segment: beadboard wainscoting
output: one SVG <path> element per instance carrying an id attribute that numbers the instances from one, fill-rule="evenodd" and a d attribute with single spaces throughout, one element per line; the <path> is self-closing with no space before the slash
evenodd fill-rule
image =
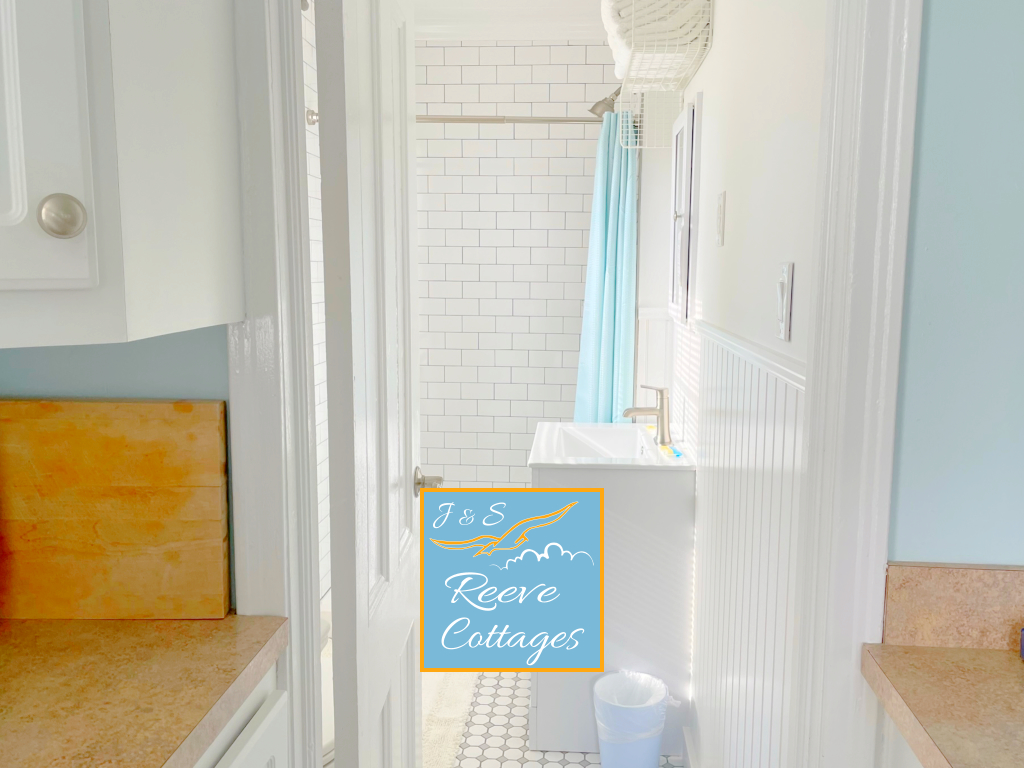
<path id="1" fill-rule="evenodd" d="M 802 468 L 802 437 L 804 406 L 803 366 L 760 349 L 707 324 L 696 323 L 700 340 L 698 474 L 697 478 L 693 698 L 701 763 L 706 768 L 722 766 L 783 766 L 794 669 L 792 654 L 797 509 Z"/>

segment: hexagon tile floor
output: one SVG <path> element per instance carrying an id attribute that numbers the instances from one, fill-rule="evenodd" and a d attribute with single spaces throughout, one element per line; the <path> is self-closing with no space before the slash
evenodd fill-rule
<path id="1" fill-rule="evenodd" d="M 452 768 L 583 768 L 600 765 L 600 755 L 592 754 L 532 751 L 528 747 L 528 714 L 530 703 L 531 673 L 498 672 L 484 672 L 477 681 L 469 721 Z M 683 759 L 674 757 L 661 757 L 661 766 L 685 766 Z"/>

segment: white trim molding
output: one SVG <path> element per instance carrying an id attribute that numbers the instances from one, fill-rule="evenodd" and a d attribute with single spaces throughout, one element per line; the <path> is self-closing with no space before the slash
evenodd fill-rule
<path id="1" fill-rule="evenodd" d="M 312 372 L 311 311 L 301 33 L 299 3 L 288 0 L 235 1 L 236 57 L 241 152 L 246 320 L 229 327 L 229 404 L 235 606 L 239 614 L 288 616 L 290 644 L 278 663 L 278 684 L 289 691 L 291 767 L 318 768 L 322 763 L 320 691 L 320 626 Z"/>
<path id="2" fill-rule="evenodd" d="M 874 765 L 882 717 L 876 698 L 859 674 L 862 643 L 881 640 L 904 285 L 923 0 L 831 0 L 831 37 L 823 114 L 817 273 L 809 355 L 806 425 L 806 472 L 799 523 L 798 623 L 807 629 L 797 633 L 796 659 L 803 659 L 793 686 L 793 729 L 787 765 L 836 768 Z"/>
<path id="3" fill-rule="evenodd" d="M 749 362 L 802 391 L 806 389 L 805 365 L 800 361 L 782 354 L 756 343 L 735 335 L 717 326 L 702 320 L 695 320 L 692 328 L 702 337 L 710 339 L 735 354 L 741 359 Z"/>

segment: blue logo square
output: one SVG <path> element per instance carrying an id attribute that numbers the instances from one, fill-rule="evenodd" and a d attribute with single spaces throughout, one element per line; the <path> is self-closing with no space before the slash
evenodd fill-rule
<path id="1" fill-rule="evenodd" d="M 444 489 L 421 490 L 421 661 L 423 671 L 476 670 L 517 671 L 603 671 L 603 489 Z"/>

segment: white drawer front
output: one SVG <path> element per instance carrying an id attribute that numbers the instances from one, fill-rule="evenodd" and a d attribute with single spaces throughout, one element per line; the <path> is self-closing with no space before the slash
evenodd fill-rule
<path id="1" fill-rule="evenodd" d="M 269 694 L 266 700 L 219 762 L 216 768 L 288 768 L 288 740 L 287 691 L 275 690 Z"/>

